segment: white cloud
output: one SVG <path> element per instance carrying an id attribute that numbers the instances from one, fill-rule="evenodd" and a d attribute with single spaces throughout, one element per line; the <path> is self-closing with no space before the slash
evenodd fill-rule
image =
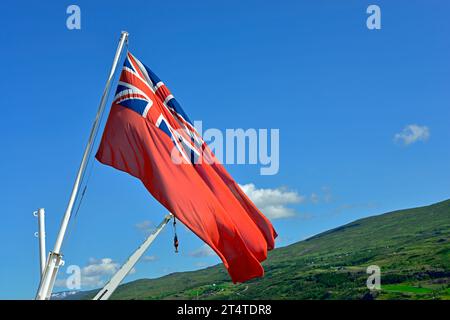
<path id="1" fill-rule="evenodd" d="M 214 256 L 215 254 L 215 253 L 207 244 L 203 244 L 201 247 L 189 253 L 190 256 L 192 257 L 199 258 L 203 257 Z"/>
<path id="2" fill-rule="evenodd" d="M 198 262 L 194 264 L 196 268 L 197 267 L 200 268 L 204 268 L 208 266 L 209 265 L 205 262 Z"/>
<path id="3" fill-rule="evenodd" d="M 143 232 L 144 234 L 148 235 L 154 231 L 155 230 L 155 226 L 154 225 L 151 221 L 147 220 L 146 220 L 136 224 L 135 223 L 135 227 L 139 230 Z"/>
<path id="4" fill-rule="evenodd" d="M 414 124 L 410 124 L 412 125 L 407 125 L 402 131 L 402 132 L 395 134 L 394 139 L 396 142 L 400 142 L 404 144 L 405 145 L 410 145 L 414 143 L 419 141 L 423 141 L 423 142 L 428 140 L 430 136 L 430 131 L 428 127 L 426 126 L 421 126 Z"/>
<path id="5" fill-rule="evenodd" d="M 312 204 L 327 203 L 331 202 L 332 200 L 332 196 L 331 189 L 328 187 L 325 186 L 321 188 L 320 192 L 312 192 L 308 199 Z"/>
<path id="6" fill-rule="evenodd" d="M 152 262 L 157 260 L 157 257 L 153 255 L 151 256 L 145 256 L 141 258 L 141 261 L 146 262 Z"/>
<path id="7" fill-rule="evenodd" d="M 61 279 L 56 279 L 54 286 L 58 288 L 66 288 L 67 286 L 67 279 L 63 279 L 59 278 Z"/>
<path id="8" fill-rule="evenodd" d="M 304 201 L 305 197 L 299 194 L 295 191 L 291 191 L 284 188 L 277 188 L 273 189 L 269 188 L 256 188 L 254 184 L 250 183 L 251 184 L 240 185 L 241 188 L 260 210 L 266 216 L 271 219 L 287 218 L 296 215 L 296 211 L 294 209 L 287 207 L 287 205 L 300 203 Z"/>
<path id="9" fill-rule="evenodd" d="M 131 275 L 136 273 L 136 269 L 134 266 L 129 272 L 128 274 Z"/>
<path id="10" fill-rule="evenodd" d="M 88 264 L 81 269 L 81 286 L 83 289 L 90 288 L 94 288 L 103 286 L 109 278 L 117 272 L 120 266 L 117 262 L 115 262 L 110 258 L 106 258 L 98 259 L 92 258 L 88 260 Z M 58 287 L 66 287 L 67 283 L 67 279 L 57 279 L 55 285 Z M 129 273 L 133 273 L 135 272 L 134 268 Z"/>
<path id="11" fill-rule="evenodd" d="M 107 258 L 97 259 L 91 258 L 88 265 L 87 265 L 81 269 L 81 283 L 83 287 L 91 287 L 102 286 L 108 278 L 117 272 L 120 266 L 118 263 L 114 262 L 111 258 Z"/>
<path id="12" fill-rule="evenodd" d="M 114 274 L 117 270 L 119 266 L 118 263 L 113 262 L 112 258 L 108 258 L 96 259 L 92 258 L 89 260 L 89 264 L 82 269 L 82 275 L 89 276 L 102 276 L 108 274 Z"/>
<path id="13" fill-rule="evenodd" d="M 321 188 L 323 195 L 323 200 L 327 203 L 331 202 L 333 200 L 333 196 L 330 187 L 325 186 Z"/>

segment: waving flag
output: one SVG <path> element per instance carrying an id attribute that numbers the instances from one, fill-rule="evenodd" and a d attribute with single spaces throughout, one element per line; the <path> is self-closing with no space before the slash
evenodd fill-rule
<path id="1" fill-rule="evenodd" d="M 266 259 L 268 250 L 274 249 L 274 239 L 277 235 L 269 220 L 260 212 L 218 161 L 196 130 L 190 120 L 164 83 L 147 67 L 128 52 L 111 109 L 96 157 L 99 161 L 137 177 L 157 200 L 213 249 L 220 257 L 234 282 L 243 282 L 255 277 L 263 276 L 264 272 L 260 262 Z"/>

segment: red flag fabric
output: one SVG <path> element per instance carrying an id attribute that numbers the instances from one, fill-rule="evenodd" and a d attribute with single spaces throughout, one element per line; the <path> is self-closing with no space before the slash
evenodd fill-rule
<path id="1" fill-rule="evenodd" d="M 215 251 L 223 262 L 234 282 L 243 282 L 253 278 L 263 276 L 264 270 L 260 262 L 266 259 L 268 250 L 274 249 L 274 240 L 277 235 L 270 221 L 262 214 L 218 161 L 193 126 L 190 120 L 163 82 L 147 67 L 128 52 L 111 109 L 96 157 L 100 162 L 128 173 L 141 180 L 149 192 L 165 207 Z"/>

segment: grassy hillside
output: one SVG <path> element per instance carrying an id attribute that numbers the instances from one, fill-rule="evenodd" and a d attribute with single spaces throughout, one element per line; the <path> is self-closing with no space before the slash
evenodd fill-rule
<path id="1" fill-rule="evenodd" d="M 175 273 L 156 279 L 144 279 L 131 282 L 120 286 L 112 298 L 119 299 L 361 299 L 450 299 L 450 200 L 428 206 L 398 211 L 359 220 L 315 236 L 306 240 L 272 251 L 264 264 L 266 276 L 243 284 L 233 285 L 222 265 L 192 272 Z M 381 267 L 381 291 L 371 292 L 366 288 L 366 267 L 376 264 Z M 91 291 L 85 298 L 94 296 Z"/>

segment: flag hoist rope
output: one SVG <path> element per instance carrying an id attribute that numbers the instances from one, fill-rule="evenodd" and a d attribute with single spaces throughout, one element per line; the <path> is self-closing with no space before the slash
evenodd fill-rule
<path id="1" fill-rule="evenodd" d="M 178 237 L 176 229 L 176 219 L 174 215 L 173 220 L 173 226 L 174 240 L 173 244 L 174 244 L 175 253 L 178 253 L 178 249 L 179 243 Z"/>
<path id="2" fill-rule="evenodd" d="M 95 137 L 98 130 L 101 118 L 104 111 L 112 81 L 125 44 L 127 43 L 128 38 L 128 34 L 126 31 L 122 31 L 118 47 L 116 51 L 112 66 L 110 72 L 99 106 L 82 159 L 65 213 L 63 217 L 61 225 L 55 244 L 53 251 L 49 255 L 47 259 L 46 264 L 36 296 L 36 300 L 44 300 L 50 298 L 58 270 L 62 262 L 61 248 L 72 212 L 75 201 L 77 197 L 81 181 L 87 165 Z"/>

